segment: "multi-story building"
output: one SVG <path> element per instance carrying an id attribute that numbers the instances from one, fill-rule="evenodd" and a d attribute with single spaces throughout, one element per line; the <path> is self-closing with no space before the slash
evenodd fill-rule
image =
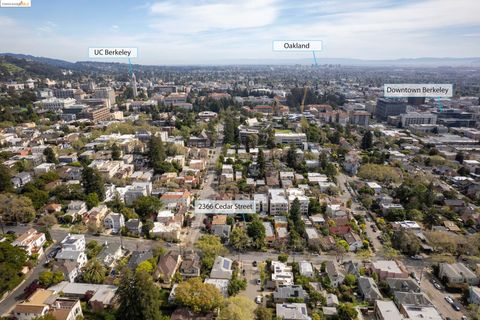
<path id="1" fill-rule="evenodd" d="M 430 113 L 409 112 L 400 115 L 400 121 L 403 128 L 407 127 L 411 125 L 427 124 L 432 125 L 436 124 L 437 118 L 438 117 L 434 114 Z"/>
<path id="2" fill-rule="evenodd" d="M 375 115 L 377 119 L 381 120 L 386 121 L 389 116 L 396 116 L 401 114 L 406 113 L 407 107 L 406 103 L 402 100 L 385 98 L 378 98 L 377 105 L 375 111 Z"/>
<path id="3" fill-rule="evenodd" d="M 39 232 L 35 229 L 31 228 L 21 235 L 16 240 L 12 242 L 12 245 L 19 247 L 25 250 L 28 255 L 37 254 L 43 254 L 43 244 L 47 241 L 44 233 Z"/>
<path id="4" fill-rule="evenodd" d="M 34 105 L 37 106 L 41 107 L 47 110 L 52 110 L 57 111 L 66 108 L 70 107 L 76 104 L 76 100 L 72 98 L 58 98 L 54 97 L 56 98 L 50 98 L 44 99 L 40 101 L 34 102 Z"/>
<path id="5" fill-rule="evenodd" d="M 435 111 L 434 114 L 436 114 L 438 123 L 447 127 L 475 127 L 476 122 L 474 113 L 464 111 L 460 109 L 444 109 L 439 111 Z"/>
<path id="6" fill-rule="evenodd" d="M 278 144 L 295 144 L 298 148 L 303 148 L 304 143 L 308 141 L 305 133 L 282 132 L 275 132 L 274 136 L 275 138 L 275 143 Z"/>
<path id="7" fill-rule="evenodd" d="M 271 215 L 277 215 L 282 214 L 288 212 L 289 205 L 283 189 L 270 189 L 269 192 L 269 211 Z"/>
<path id="8" fill-rule="evenodd" d="M 112 88 L 108 87 L 103 87 L 95 89 L 94 96 L 94 98 L 99 99 L 108 99 L 111 105 L 115 103 L 115 92 Z"/>

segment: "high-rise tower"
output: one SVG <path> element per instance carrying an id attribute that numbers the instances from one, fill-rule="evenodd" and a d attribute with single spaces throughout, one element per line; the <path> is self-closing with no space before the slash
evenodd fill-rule
<path id="1" fill-rule="evenodd" d="M 133 96 L 136 97 L 137 95 L 137 86 L 136 77 L 134 73 L 132 73 L 132 82 Z"/>

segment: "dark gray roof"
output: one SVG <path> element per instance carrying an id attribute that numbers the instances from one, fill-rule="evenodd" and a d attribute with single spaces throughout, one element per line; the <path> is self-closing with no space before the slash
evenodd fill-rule
<path id="1" fill-rule="evenodd" d="M 275 300 L 280 299 L 299 298 L 303 299 L 307 299 L 308 297 L 308 293 L 299 285 L 279 285 L 273 295 Z"/>
<path id="2" fill-rule="evenodd" d="M 405 305 L 424 306 L 433 306 L 433 305 L 429 299 L 422 293 L 404 292 L 394 292 L 394 300 L 398 307 L 399 306 L 405 304 Z"/>
<path id="3" fill-rule="evenodd" d="M 365 300 L 372 300 L 382 299 L 382 296 L 375 282 L 372 278 L 360 276 L 358 279 L 358 287 L 363 296 Z"/>
<path id="4" fill-rule="evenodd" d="M 127 265 L 129 269 L 134 269 L 142 262 L 152 258 L 153 256 L 153 254 L 151 250 L 147 250 L 149 251 L 134 251 L 131 256 Z"/>
<path id="5" fill-rule="evenodd" d="M 408 278 L 387 278 L 386 281 L 389 287 L 391 292 L 399 291 L 402 292 L 420 292 L 420 288 L 418 284 L 412 279 Z"/>

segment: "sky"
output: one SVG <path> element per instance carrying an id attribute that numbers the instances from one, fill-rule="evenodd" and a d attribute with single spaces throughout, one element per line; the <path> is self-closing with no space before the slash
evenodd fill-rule
<path id="1" fill-rule="evenodd" d="M 138 56 L 132 63 L 163 65 L 174 64 L 211 64 L 229 62 L 287 59 L 314 59 L 309 52 L 278 52 L 272 50 L 272 40 L 323 40 L 323 50 L 315 54 L 320 63 L 322 58 L 350 58 L 376 60 L 429 57 L 480 57 L 480 0 L 254 0 L 174 0 L 143 2 L 139 0 L 32 0 L 31 8 L 0 8 L 0 52 L 12 52 L 75 61 L 88 61 L 88 47 L 138 47 Z"/>

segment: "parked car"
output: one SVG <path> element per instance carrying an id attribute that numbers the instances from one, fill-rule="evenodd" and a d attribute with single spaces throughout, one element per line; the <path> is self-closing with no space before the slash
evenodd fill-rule
<path id="1" fill-rule="evenodd" d="M 256 296 L 255 299 L 255 303 L 260 304 L 262 303 L 262 296 Z"/>
<path id="2" fill-rule="evenodd" d="M 455 311 L 459 311 L 461 310 L 459 305 L 456 303 L 454 302 L 450 305 L 452 305 L 452 307 Z"/>
<path id="3" fill-rule="evenodd" d="M 443 289 L 442 288 L 440 284 L 434 279 L 432 279 L 432 283 L 435 288 L 439 290 Z"/>
<path id="4" fill-rule="evenodd" d="M 454 301 L 453 300 L 450 296 L 445 296 L 445 299 L 449 304 L 453 304 Z"/>
<path id="5" fill-rule="evenodd" d="M 257 261 L 253 261 L 252 264 L 253 267 L 257 267 Z"/>
<path id="6" fill-rule="evenodd" d="M 257 279 L 256 282 L 257 285 L 261 285 L 261 279 Z"/>
<path id="7" fill-rule="evenodd" d="M 410 257 L 411 259 L 416 260 L 423 260 L 423 256 L 422 256 L 418 254 L 416 255 L 414 255 Z"/>

